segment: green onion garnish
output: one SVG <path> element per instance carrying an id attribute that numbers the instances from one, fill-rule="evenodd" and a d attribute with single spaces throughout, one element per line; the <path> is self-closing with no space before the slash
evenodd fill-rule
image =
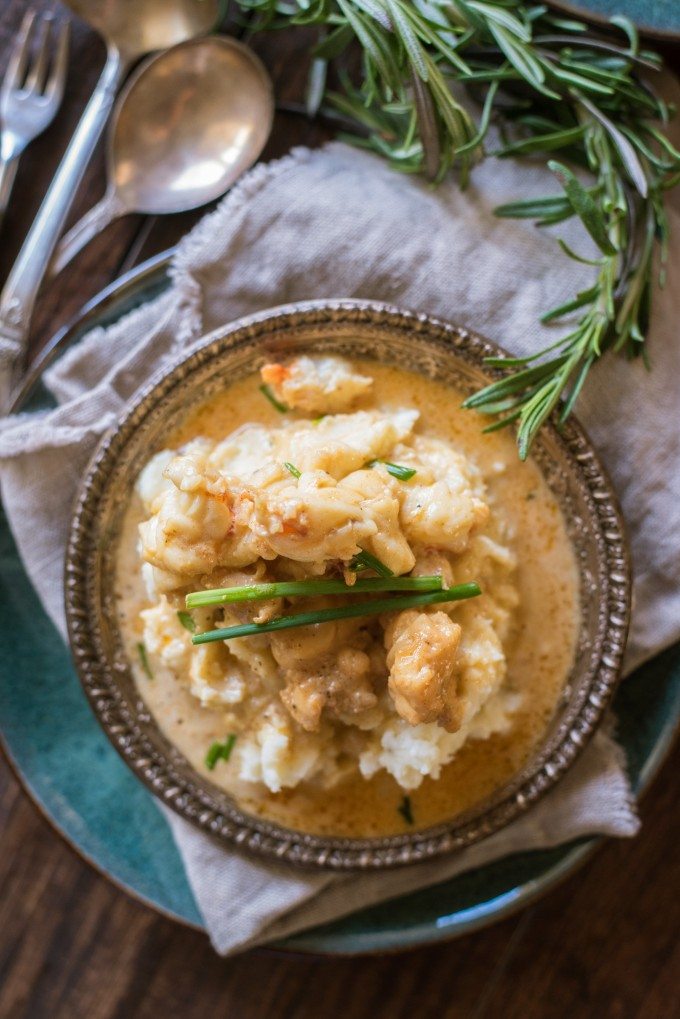
<path id="1" fill-rule="evenodd" d="M 394 575 L 390 569 L 376 557 L 364 550 L 353 557 L 349 564 L 349 569 L 353 571 L 358 572 L 369 568 L 383 577 L 390 577 Z"/>
<path id="2" fill-rule="evenodd" d="M 284 597 L 326 595 L 346 595 L 365 592 L 400 591 L 429 591 L 442 589 L 441 576 L 427 576 L 425 577 L 398 577 L 358 580 L 352 585 L 348 585 L 342 580 L 312 580 L 275 582 L 208 590 L 190 593 L 186 598 L 187 607 L 191 608 L 236 602 Z"/>
<path id="3" fill-rule="evenodd" d="M 288 406 L 278 400 L 275 396 L 270 387 L 266 384 L 261 384 L 259 390 L 278 412 L 285 413 L 289 410 Z"/>
<path id="4" fill-rule="evenodd" d="M 294 478 L 301 478 L 301 471 L 296 467 L 292 464 L 288 462 L 284 462 L 284 466 Z"/>
<path id="5" fill-rule="evenodd" d="M 404 796 L 401 804 L 397 809 L 409 826 L 414 824 L 411 801 L 409 796 Z"/>
<path id="6" fill-rule="evenodd" d="M 345 605 L 333 608 L 301 613 L 277 618 L 264 623 L 250 623 L 217 629 L 194 635 L 191 642 L 195 645 L 245 636 L 249 636 L 342 619 L 369 616 L 433 604 L 461 600 L 481 595 L 481 589 L 477 583 L 466 583 L 447 589 Z"/>
<path id="7" fill-rule="evenodd" d="M 137 649 L 142 669 L 149 679 L 153 679 L 153 674 L 150 667 L 146 649 L 144 642 L 137 642 Z"/>
<path id="8" fill-rule="evenodd" d="M 209 770 L 213 770 L 220 759 L 229 760 L 232 751 L 237 738 L 236 734 L 230 734 L 223 743 L 215 742 L 211 745 L 206 754 L 205 761 L 205 765 Z"/>
<path id="9" fill-rule="evenodd" d="M 177 616 L 180 623 L 185 629 L 192 633 L 194 633 L 196 629 L 196 625 L 195 621 L 190 613 L 185 611 L 179 610 L 177 612 Z"/>
<path id="10" fill-rule="evenodd" d="M 375 459 L 367 463 L 367 467 L 373 467 L 378 464 L 382 464 L 386 469 L 389 474 L 398 479 L 404 481 L 408 481 L 417 473 L 416 469 L 407 467 L 382 460 Z"/>

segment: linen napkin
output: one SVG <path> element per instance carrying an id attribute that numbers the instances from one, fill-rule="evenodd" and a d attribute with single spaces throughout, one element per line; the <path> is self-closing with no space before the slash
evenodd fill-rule
<path id="1" fill-rule="evenodd" d="M 107 330 L 95 329 L 49 373 L 47 381 L 60 406 L 47 414 L 20 416 L 0 426 L 0 465 L 6 511 L 25 565 L 50 616 L 64 633 L 62 601 L 63 554 L 74 490 L 100 435 L 113 424 L 134 390 L 211 330 L 243 314 L 295 300 L 344 296 L 378 298 L 429 312 L 477 329 L 516 353 L 525 353 L 556 338 L 555 330 L 538 324 L 539 314 L 587 285 L 593 269 L 564 259 L 551 236 L 525 222 L 497 220 L 492 209 L 504 201 L 556 192 L 554 180 L 540 165 L 490 159 L 475 170 L 471 187 L 463 194 L 453 181 L 434 190 L 422 182 L 398 174 L 377 158 L 333 142 L 319 151 L 297 150 L 279 162 L 256 167 L 181 244 L 173 261 L 171 290 Z M 593 832 L 629 837 L 638 827 L 619 747 L 601 730 L 557 789 L 515 824 L 458 855 L 388 873 L 350 876 L 298 870 L 224 849 L 174 815 L 168 818 L 215 949 L 225 955 L 324 922 L 369 904 L 446 878 L 516 851 L 550 846 Z M 680 476 L 674 415 L 680 351 L 674 332 L 680 309 L 680 214 L 671 210 L 673 244 L 668 287 L 656 300 L 649 346 L 655 370 L 610 359 L 590 377 L 578 409 L 613 477 L 628 517 L 634 554 L 636 603 L 628 662 L 629 668 L 680 637 Z M 560 234 L 586 255 L 589 244 L 578 223 L 567 223 Z"/>

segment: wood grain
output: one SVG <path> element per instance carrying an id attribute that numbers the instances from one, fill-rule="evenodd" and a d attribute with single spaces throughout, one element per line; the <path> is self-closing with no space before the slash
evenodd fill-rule
<path id="1" fill-rule="evenodd" d="M 8 767 L 0 762 L 0 1019 L 198 1019 L 233 1016 L 239 1019 L 491 1019 L 675 1019 L 680 1016 L 680 953 L 677 936 L 680 919 L 680 825 L 676 806 L 680 792 L 680 752 L 678 748 L 642 805 L 643 831 L 636 840 L 606 844 L 580 872 L 535 906 L 482 932 L 441 946 L 404 955 L 354 959 L 315 959 L 257 951 L 230 961 L 217 958 L 205 936 L 164 919 L 122 893 L 83 862 L 51 829 L 22 792 Z M 121 269 L 176 242 L 201 213 L 148 220 L 132 216 L 112 226 L 41 296 L 32 339 L 34 349 Z M 54 125 L 25 153 L 0 245 L 0 280 L 6 275 L 103 63 L 103 46 L 86 26 L 78 24 L 74 33 L 72 63 L 64 105 Z M 284 33 L 256 40 L 255 46 L 274 76 L 279 99 L 298 100 L 304 92 L 304 38 Z M 279 157 L 296 144 L 318 145 L 329 136 L 319 126 L 292 115 L 278 115 L 265 158 Z M 24 0 L 2 0 L 0 7 L 0 71 L 26 7 Z M 73 206 L 72 220 L 92 204 L 103 191 L 103 157 L 100 151 L 89 170 Z M 65 12 L 46 0 L 36 0 L 31 7 Z"/>

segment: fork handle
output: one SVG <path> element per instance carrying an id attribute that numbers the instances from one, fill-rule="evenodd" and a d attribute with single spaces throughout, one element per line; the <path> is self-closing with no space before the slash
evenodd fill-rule
<path id="1" fill-rule="evenodd" d="M 9 204 L 9 199 L 15 178 L 18 164 L 18 155 L 14 155 L 10 157 L 0 157 L 0 226 Z"/>
<path id="2" fill-rule="evenodd" d="M 53 179 L 0 296 L 0 371 L 13 365 L 15 374 L 17 362 L 25 353 L 32 314 L 38 292 L 76 191 L 104 127 L 113 104 L 117 90 L 126 70 L 126 63 L 116 49 L 109 49 L 105 67 Z"/>

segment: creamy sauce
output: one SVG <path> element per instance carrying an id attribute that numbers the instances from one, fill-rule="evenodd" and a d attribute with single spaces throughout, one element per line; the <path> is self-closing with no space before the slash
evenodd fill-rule
<path id="1" fill-rule="evenodd" d="M 490 795 L 520 770 L 542 738 L 559 701 L 574 658 L 578 627 L 578 585 L 575 559 L 559 507 L 533 462 L 519 462 L 513 437 L 505 431 L 482 436 L 480 417 L 460 408 L 461 397 L 446 386 L 414 374 L 368 362 L 365 369 L 375 379 L 371 398 L 357 403 L 353 409 L 376 406 L 385 411 L 406 406 L 418 409 L 421 416 L 417 431 L 445 440 L 472 459 L 483 472 L 493 517 L 505 524 L 512 536 L 503 540 L 515 550 L 519 563 L 515 580 L 520 598 L 513 629 L 505 648 L 508 665 L 507 686 L 523 694 L 510 731 L 481 740 L 468 740 L 436 781 L 428 777 L 409 797 L 415 827 L 420 828 L 452 818 Z M 232 794 L 243 809 L 294 829 L 318 834 L 363 837 L 405 832 L 411 828 L 399 810 L 405 793 L 385 771 L 368 781 L 358 774 L 328 791 L 304 785 L 275 794 L 237 779 L 230 761 L 209 772 L 203 763 L 208 746 L 225 735 L 221 709 L 202 708 L 167 669 L 156 670 L 151 681 L 141 668 L 136 645 L 141 638 L 140 609 L 149 605 L 141 584 L 136 546 L 141 507 L 135 498 L 128 511 L 118 558 L 118 590 L 121 627 L 140 691 L 167 738 L 182 752 L 196 770 Z M 260 377 L 250 376 L 195 410 L 166 441 L 174 449 L 200 434 L 218 440 L 245 422 L 256 420 L 270 426 L 281 422 L 279 413 L 259 394 Z"/>

